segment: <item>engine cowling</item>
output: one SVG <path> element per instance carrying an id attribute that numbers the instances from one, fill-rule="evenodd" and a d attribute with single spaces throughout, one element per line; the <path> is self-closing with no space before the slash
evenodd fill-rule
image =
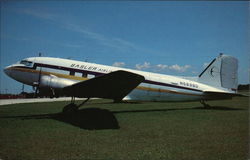
<path id="1" fill-rule="evenodd" d="M 40 87 L 46 88 L 61 89 L 65 87 L 73 84 L 77 82 L 75 81 L 63 78 L 59 78 L 55 76 L 51 75 L 46 76 L 48 75 L 44 76 L 42 76 L 40 80 Z"/>

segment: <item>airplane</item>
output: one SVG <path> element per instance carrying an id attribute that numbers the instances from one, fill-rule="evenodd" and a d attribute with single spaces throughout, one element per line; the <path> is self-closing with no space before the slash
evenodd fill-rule
<path id="1" fill-rule="evenodd" d="M 70 104 L 64 107 L 63 112 L 77 111 L 80 106 L 85 103 L 91 98 L 102 98 L 111 99 L 115 102 L 120 102 L 125 100 L 130 101 L 199 101 L 206 107 L 210 106 L 204 102 L 208 100 L 223 99 L 230 99 L 235 96 L 243 96 L 237 93 L 238 79 L 238 60 L 232 56 L 221 54 L 213 59 L 209 65 L 201 72 L 198 77 L 188 78 L 142 71 L 98 64 L 78 61 L 74 60 L 48 57 L 32 57 L 23 59 L 16 63 L 6 67 L 4 71 L 7 75 L 17 81 L 34 87 L 36 95 L 49 95 L 53 97 L 67 96 L 72 98 Z M 75 103 L 75 97 L 83 98 L 87 98 L 82 104 L 77 106 Z"/>

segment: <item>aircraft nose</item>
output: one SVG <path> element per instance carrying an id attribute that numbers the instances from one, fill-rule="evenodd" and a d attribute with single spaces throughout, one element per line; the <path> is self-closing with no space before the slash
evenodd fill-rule
<path id="1" fill-rule="evenodd" d="M 10 66 L 8 66 L 4 68 L 4 71 L 6 75 L 10 76 L 11 73 Z"/>

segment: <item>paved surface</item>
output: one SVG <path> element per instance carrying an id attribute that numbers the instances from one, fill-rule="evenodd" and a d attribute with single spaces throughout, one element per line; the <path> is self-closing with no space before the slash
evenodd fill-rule
<path id="1" fill-rule="evenodd" d="M 1 99 L 0 101 L 0 105 L 16 104 L 21 103 L 27 103 L 42 102 L 47 102 L 62 101 L 70 101 L 71 99 L 71 97 L 64 97 L 60 98 L 52 98 L 54 99 L 48 98 L 38 98 L 22 99 Z M 81 100 L 83 99 L 77 98 L 75 99 L 77 100 Z"/>

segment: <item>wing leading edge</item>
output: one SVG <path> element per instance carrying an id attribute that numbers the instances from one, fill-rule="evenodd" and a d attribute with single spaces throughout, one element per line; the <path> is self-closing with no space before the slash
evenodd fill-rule
<path id="1" fill-rule="evenodd" d="M 65 92 L 67 96 L 72 96 L 84 98 L 102 98 L 113 99 L 118 101 L 121 100 L 135 88 L 143 81 L 145 80 L 144 76 L 139 75 L 134 73 L 121 70 L 117 71 L 111 73 L 84 81 L 79 82 L 70 86 L 63 88 L 64 93 Z"/>

